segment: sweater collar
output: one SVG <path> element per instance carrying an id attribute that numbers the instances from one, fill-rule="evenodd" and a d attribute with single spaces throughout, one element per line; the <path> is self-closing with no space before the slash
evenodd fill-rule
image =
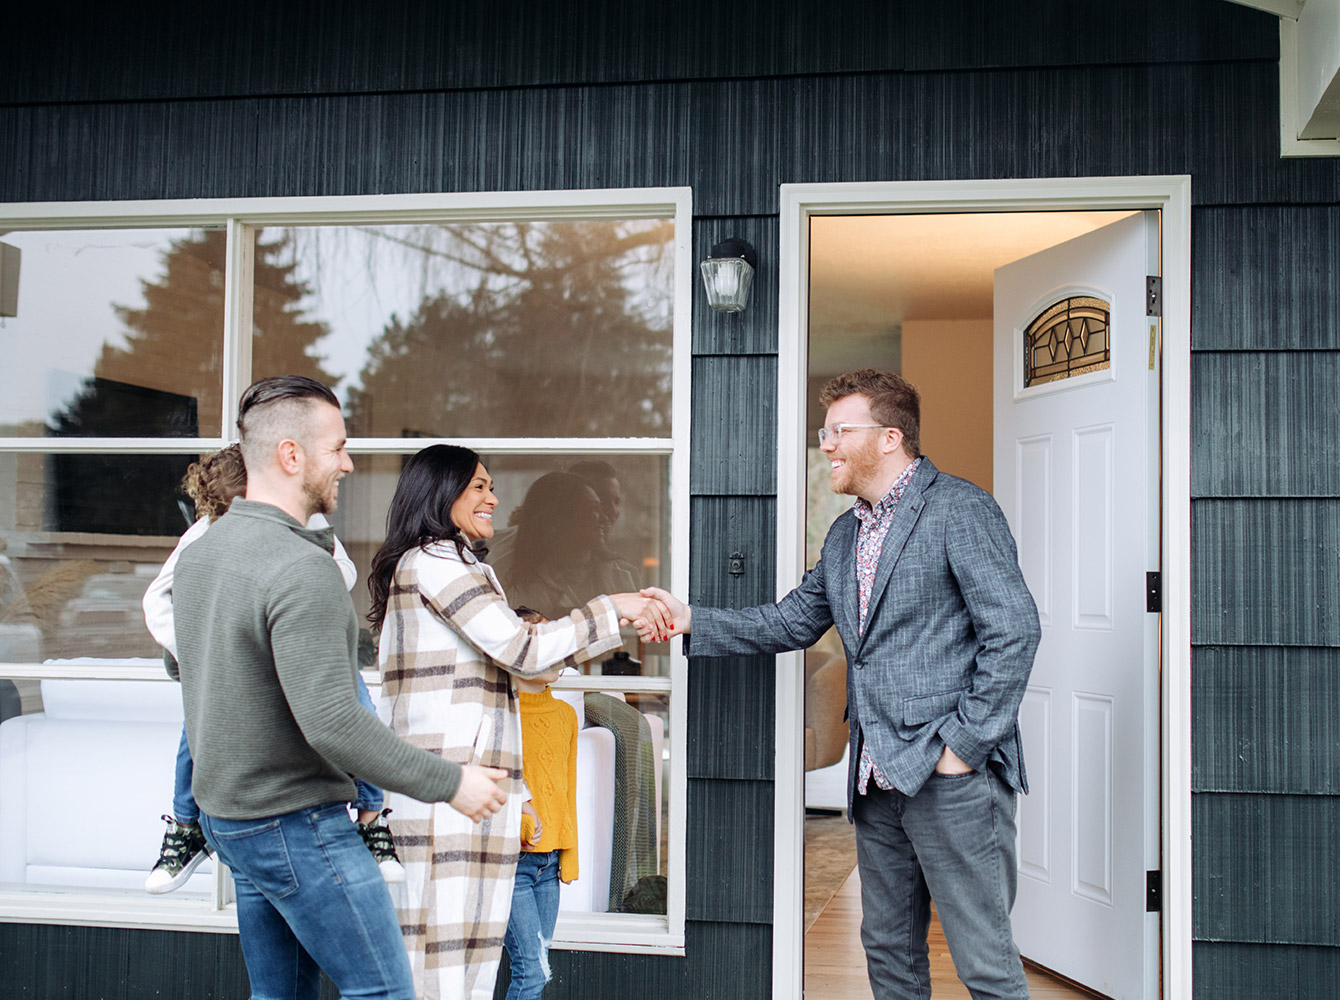
<path id="1" fill-rule="evenodd" d="M 547 685 L 543 692 L 527 692 L 518 689 L 519 706 L 523 712 L 528 710 L 532 712 L 549 708 L 562 704 L 558 699 L 554 697 Z"/>
<path id="2" fill-rule="evenodd" d="M 239 497 L 232 502 L 225 517 L 238 516 L 267 521 L 285 526 L 295 534 L 320 547 L 330 554 L 334 553 L 334 527 L 314 528 L 305 527 L 289 514 L 270 504 L 247 500 Z"/>

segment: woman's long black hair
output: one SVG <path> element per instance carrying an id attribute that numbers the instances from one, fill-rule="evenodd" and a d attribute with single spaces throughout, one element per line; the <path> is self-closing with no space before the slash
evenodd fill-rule
<path id="1" fill-rule="evenodd" d="M 373 558 L 368 583 L 372 603 L 368 618 L 374 629 L 379 629 L 385 616 L 392 578 L 400 558 L 411 549 L 444 540 L 453 541 L 462 557 L 469 543 L 450 519 L 451 507 L 468 487 L 480 462 L 478 454 L 464 447 L 437 444 L 426 447 L 410 458 L 403 469 L 388 511 L 386 539 Z"/>

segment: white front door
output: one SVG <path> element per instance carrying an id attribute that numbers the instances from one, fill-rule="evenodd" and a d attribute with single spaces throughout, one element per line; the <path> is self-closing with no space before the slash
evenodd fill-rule
<path id="1" fill-rule="evenodd" d="M 1159 379 L 1158 321 L 1146 317 L 1146 275 L 1158 275 L 1158 213 L 1143 212 L 996 270 L 994 301 L 994 490 L 1017 538 L 1021 566 L 1039 609 L 1043 637 L 1019 716 L 1031 794 L 1019 798 L 1019 889 L 1012 923 L 1023 956 L 1112 998 L 1158 997 L 1158 913 L 1146 913 L 1146 872 L 1159 868 L 1158 615 L 1146 612 L 1146 572 L 1158 570 Z M 1030 345 L 1025 342 L 1033 325 L 1043 330 Z"/>

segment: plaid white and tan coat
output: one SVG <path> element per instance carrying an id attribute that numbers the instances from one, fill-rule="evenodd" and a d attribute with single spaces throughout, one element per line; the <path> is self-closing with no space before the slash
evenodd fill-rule
<path id="1" fill-rule="evenodd" d="M 387 804 L 395 811 L 389 821 L 408 878 L 403 886 L 391 886 L 412 967 L 417 996 L 425 1000 L 491 1000 L 510 910 L 523 802 L 520 720 L 510 676 L 533 677 L 561 664 L 575 665 L 620 645 L 618 614 L 610 598 L 599 596 L 560 620 L 534 626 L 515 617 L 491 568 L 446 542 L 408 551 L 399 561 L 392 581 L 378 649 L 382 680 L 380 715 L 404 740 L 461 764 L 478 763 L 506 770 L 507 806 L 493 817 L 477 825 L 444 803 L 426 804 L 388 791 Z"/>

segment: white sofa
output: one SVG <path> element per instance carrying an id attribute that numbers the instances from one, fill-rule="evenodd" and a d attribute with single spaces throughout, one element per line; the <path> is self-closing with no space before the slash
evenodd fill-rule
<path id="1" fill-rule="evenodd" d="M 579 876 L 576 881 L 560 886 L 560 911 L 587 912 L 606 912 L 609 907 L 610 880 L 613 854 L 615 757 L 615 736 L 610 730 L 586 724 L 583 692 L 558 690 L 553 694 L 573 707 L 578 719 L 577 807 Z M 661 804 L 662 778 L 660 765 L 664 741 L 664 723 L 660 717 L 648 714 L 646 718 L 652 734 L 654 758 L 657 762 L 655 801 Z M 592 788 L 605 789 L 600 794 L 588 795 L 585 791 Z"/>
<path id="2" fill-rule="evenodd" d="M 40 682 L 44 712 L 10 718 L 0 725 L 0 882 L 142 890 L 144 879 L 156 860 L 165 827 L 160 815 L 171 812 L 174 767 L 182 725 L 180 689 L 173 683 L 115 680 L 47 680 Z M 179 892 L 210 893 L 212 861 L 206 861 Z"/>
<path id="3" fill-rule="evenodd" d="M 168 682 L 121 680 L 49 679 L 40 682 L 44 711 L 9 719 L 0 724 L 0 882 L 139 890 L 156 859 L 165 827 L 160 815 L 170 812 L 175 762 L 183 715 L 178 685 Z M 613 845 L 615 753 L 614 734 L 599 727 L 586 727 L 582 693 L 559 692 L 578 713 L 578 788 L 579 880 L 562 888 L 559 908 L 572 912 L 607 911 Z M 213 861 L 206 861 L 179 892 L 208 894 L 213 876 Z M 663 739 L 661 719 L 650 715 L 656 759 L 660 760 Z M 657 768 L 657 801 L 661 802 Z"/>

